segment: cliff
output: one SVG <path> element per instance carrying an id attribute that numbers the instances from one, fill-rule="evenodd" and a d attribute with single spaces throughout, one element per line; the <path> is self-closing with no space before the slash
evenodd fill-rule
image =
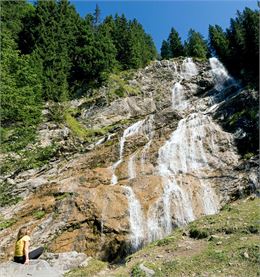
<path id="1" fill-rule="evenodd" d="M 38 142 L 27 145 L 22 153 L 1 154 L 3 165 L 1 180 L 0 235 L 1 258 L 3 261 L 11 257 L 16 234 L 21 225 L 27 225 L 31 227 L 33 246 L 44 245 L 49 252 L 67 252 L 75 250 L 109 262 L 122 260 L 126 255 L 137 250 L 150 242 L 166 237 L 178 226 L 182 226 L 202 216 L 216 214 L 225 204 L 256 191 L 259 186 L 257 156 L 258 101 L 256 92 L 242 87 L 229 75 L 217 59 L 212 58 L 208 61 L 201 61 L 188 58 L 152 63 L 144 69 L 111 75 L 106 86 L 90 92 L 87 97 L 61 104 L 47 103 L 42 113 L 44 121 L 38 128 Z"/>

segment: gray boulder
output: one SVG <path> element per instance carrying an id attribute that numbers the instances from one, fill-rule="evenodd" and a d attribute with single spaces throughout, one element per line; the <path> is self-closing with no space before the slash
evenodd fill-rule
<path id="1" fill-rule="evenodd" d="M 56 268 L 51 267 L 49 263 L 43 260 L 31 260 L 29 265 L 19 264 L 11 261 L 0 265 L 0 276 L 3 277 L 29 277 L 27 276 L 36 277 L 44 277 L 48 276 L 55 277 L 61 277 L 63 273 L 61 273 L 55 269 Z"/>

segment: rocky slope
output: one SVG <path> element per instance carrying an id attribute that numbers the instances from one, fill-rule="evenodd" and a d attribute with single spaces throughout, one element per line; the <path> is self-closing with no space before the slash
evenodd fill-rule
<path id="1" fill-rule="evenodd" d="M 92 92 L 92 96 L 67 103 L 62 106 L 48 104 L 43 112 L 45 120 L 39 127 L 38 143 L 27 146 L 26 150 L 32 152 L 39 148 L 48 149 L 55 143 L 56 151 L 44 166 L 23 170 L 30 167 L 11 168 L 3 172 L 1 178 L 4 203 L 0 209 L 1 216 L 0 235 L 1 259 L 6 260 L 12 255 L 13 245 L 18 230 L 23 224 L 31 227 L 33 246 L 44 245 L 51 252 L 66 252 L 74 250 L 109 261 L 119 261 L 128 253 L 136 250 L 151 241 L 162 238 L 170 234 L 175 226 L 183 225 L 203 215 L 217 213 L 222 206 L 244 193 L 255 191 L 259 185 L 257 174 L 257 164 L 255 156 L 255 123 L 257 100 L 256 93 L 242 88 L 229 76 L 221 64 L 214 58 L 209 61 L 202 62 L 189 59 L 155 62 L 141 70 L 111 76 L 107 86 Z M 29 159 L 13 154 L 11 162 L 21 165 Z M 247 99 L 255 113 L 248 113 L 244 109 L 243 99 Z M 249 160 L 242 159 L 240 154 L 250 156 Z M 239 147 L 249 141 L 250 147 Z M 7 156 L 1 155 L 2 161 L 7 160 Z"/>

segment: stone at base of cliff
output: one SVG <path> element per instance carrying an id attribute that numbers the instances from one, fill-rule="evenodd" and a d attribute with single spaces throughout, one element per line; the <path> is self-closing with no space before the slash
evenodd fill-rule
<path id="1" fill-rule="evenodd" d="M 56 268 L 51 267 L 49 263 L 43 260 L 31 260 L 29 265 L 19 264 L 11 261 L 0 265 L 0 276 L 3 277 L 29 277 L 27 276 L 36 277 L 44 277 L 48 276 L 53 277 L 62 277 L 62 274 L 55 269 Z"/>
<path id="2" fill-rule="evenodd" d="M 42 258 L 48 262 L 51 266 L 60 272 L 64 273 L 65 272 L 74 268 L 82 266 L 86 266 L 91 258 L 86 256 L 88 255 L 83 253 L 79 253 L 75 251 L 70 251 L 72 252 L 56 253 L 45 253 L 40 257 Z"/>
<path id="3" fill-rule="evenodd" d="M 11 261 L 6 263 L 0 264 L 0 277 L 29 277 L 27 276 L 36 277 L 62 277 L 64 273 L 74 268 L 82 266 L 86 266 L 91 258 L 83 253 L 79 253 L 75 251 L 70 252 L 60 253 L 44 253 L 41 257 L 41 259 L 35 260 L 30 260 L 29 265 L 19 264 Z"/>

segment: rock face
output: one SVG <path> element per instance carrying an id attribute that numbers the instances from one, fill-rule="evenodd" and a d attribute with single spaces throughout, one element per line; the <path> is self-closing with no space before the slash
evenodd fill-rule
<path id="1" fill-rule="evenodd" d="M 175 226 L 185 224 L 203 215 L 217 213 L 224 204 L 248 190 L 253 191 L 258 185 L 257 164 L 253 162 L 246 163 L 242 161 L 236 145 L 236 138 L 225 125 L 225 119 L 233 115 L 227 105 L 246 93 L 238 85 L 229 75 L 217 59 L 213 58 L 208 62 L 197 62 L 189 58 L 179 60 L 155 62 L 144 69 L 137 71 L 128 84 L 139 88 L 140 94 L 118 99 L 110 103 L 100 105 L 96 103 L 91 106 L 83 99 L 71 104 L 81 109 L 77 120 L 87 128 L 107 130 L 90 143 L 80 145 L 85 153 L 71 155 L 53 162 L 47 167 L 20 173 L 15 176 L 7 176 L 16 187 L 16 193 L 24 198 L 15 206 L 2 207 L 0 211 L 5 220 L 16 219 L 10 227 L 0 231 L 1 239 L 0 244 L 3 261 L 11 256 L 16 234 L 21 225 L 28 225 L 32 229 L 32 246 L 45 245 L 51 253 L 78 251 L 110 261 L 117 260 L 147 243 L 170 234 Z M 53 137 L 64 137 L 68 140 L 71 133 L 67 128 L 51 129 L 51 133 L 41 129 L 40 134 L 40 145 L 48 145 Z M 105 94 L 108 88 L 102 88 Z M 53 126 L 50 121 L 46 126 Z"/>
<path id="2" fill-rule="evenodd" d="M 88 262 L 91 258 L 89 258 L 83 253 L 78 253 L 75 251 L 70 252 L 62 253 L 55 254 L 51 253 L 45 253 L 40 259 L 36 260 L 31 260 L 29 265 L 17 264 L 19 263 L 11 262 L 4 263 L 0 265 L 0 277 L 25 277 L 29 276 L 38 277 L 38 276 L 43 277 L 49 276 L 54 277 L 61 277 L 66 272 L 74 268 L 81 266 L 87 266 Z"/>
<path id="3" fill-rule="evenodd" d="M 59 277 L 63 276 L 62 274 L 50 266 L 46 261 L 42 260 L 34 260 L 36 261 L 31 261 L 30 265 L 25 265 L 12 262 L 4 263 L 6 264 L 1 264 L 0 273 L 1 277 L 25 277 L 30 276 L 37 277 L 35 276 L 43 277 L 50 276 L 55 277 Z"/>

